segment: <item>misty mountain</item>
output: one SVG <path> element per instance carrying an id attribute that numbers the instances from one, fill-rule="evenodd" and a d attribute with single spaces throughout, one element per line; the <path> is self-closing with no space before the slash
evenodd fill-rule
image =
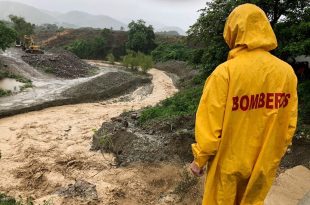
<path id="1" fill-rule="evenodd" d="M 63 13 L 43 10 L 24 4 L 15 2 L 7 1 L 0 1 L 0 19 L 5 20 L 9 20 L 9 15 L 11 14 L 23 17 L 28 21 L 32 23 L 40 25 L 41 24 L 47 24 L 45 23 L 56 24 L 62 26 L 70 25 L 70 27 L 84 27 L 105 28 L 109 28 L 113 27 L 115 29 L 120 29 L 120 27 L 126 27 L 126 24 L 119 21 L 108 16 L 100 15 L 94 15 L 83 12 L 77 11 L 72 11 L 67 13 Z"/>
<path id="2" fill-rule="evenodd" d="M 104 28 L 113 28 L 116 30 L 120 30 L 121 27 L 125 28 L 128 26 L 127 25 L 123 23 L 108 16 L 102 15 L 92 15 L 84 12 L 76 11 L 73 11 L 60 15 L 57 17 L 59 21 L 71 24 L 76 25 L 79 27 L 83 27 Z"/>
<path id="3" fill-rule="evenodd" d="M 56 24 L 60 26 L 71 28 L 87 27 L 100 28 L 113 28 L 114 30 L 118 30 L 122 27 L 127 28 L 127 24 L 105 15 L 93 15 L 85 12 L 77 11 L 72 11 L 65 13 L 55 11 L 51 11 L 40 9 L 21 3 L 9 1 L 0 1 L 0 20 L 9 20 L 8 16 L 11 14 L 23 17 L 29 22 L 39 25 L 48 23 L 51 24 Z M 150 22 L 154 27 L 155 31 L 161 32 L 168 31 L 175 31 L 184 36 L 185 31 L 180 28 L 176 27 L 166 27 L 165 25 L 156 23 L 153 24 Z"/>
<path id="4" fill-rule="evenodd" d="M 9 15 L 11 14 L 23 17 L 28 21 L 35 24 L 53 23 L 57 23 L 57 19 L 41 10 L 38 9 L 34 7 L 19 3 L 15 2 L 0 1 L 0 19 L 5 20 L 9 20 Z"/>
<path id="5" fill-rule="evenodd" d="M 155 30 L 158 32 L 172 32 L 174 31 L 181 35 L 186 35 L 186 32 L 182 29 L 178 27 L 166 26 L 158 29 Z"/>

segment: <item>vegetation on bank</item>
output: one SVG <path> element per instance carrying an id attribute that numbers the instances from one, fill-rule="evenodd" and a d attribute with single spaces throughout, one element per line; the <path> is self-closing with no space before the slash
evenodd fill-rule
<path id="1" fill-rule="evenodd" d="M 151 54 L 153 58 L 156 62 L 164 62 L 170 60 L 190 61 L 190 57 L 192 54 L 192 49 L 187 46 L 183 43 L 173 44 L 164 43 L 157 46 L 151 53 Z"/>
<path id="2" fill-rule="evenodd" d="M 12 94 L 13 93 L 9 90 L 4 90 L 0 88 L 0 97 L 8 96 Z"/>
<path id="3" fill-rule="evenodd" d="M 32 205 L 34 204 L 32 199 L 30 198 L 26 199 L 25 201 L 20 198 L 18 199 L 20 200 L 17 200 L 11 197 L 9 197 L 4 194 L 0 193 L 0 205 Z M 46 203 L 42 204 L 45 205 L 49 205 Z"/>
<path id="4" fill-rule="evenodd" d="M 4 22 L 0 21 L 0 50 L 5 50 L 5 49 L 10 47 L 13 42 L 15 42 L 17 35 L 16 31 L 13 29 L 8 27 Z"/>
<path id="5" fill-rule="evenodd" d="M 179 92 L 173 97 L 167 99 L 162 102 L 157 106 L 148 108 L 143 111 L 141 116 L 139 119 L 139 123 L 142 124 L 149 121 L 154 120 L 161 120 L 169 118 L 174 118 L 183 115 L 192 115 L 196 112 L 197 108 L 202 92 L 202 86 L 195 86 L 197 87 L 187 88 Z"/>
<path id="6" fill-rule="evenodd" d="M 7 196 L 4 194 L 0 193 L 0 205 L 34 205 L 33 199 L 31 197 L 24 200 L 21 197 L 17 199 L 15 199 L 11 197 Z M 44 201 L 42 205 L 50 205 L 54 204 L 52 202 L 48 200 L 49 201 Z"/>
<path id="7" fill-rule="evenodd" d="M 19 205 L 17 201 L 15 199 L 8 197 L 5 195 L 0 193 L 0 205 Z"/>

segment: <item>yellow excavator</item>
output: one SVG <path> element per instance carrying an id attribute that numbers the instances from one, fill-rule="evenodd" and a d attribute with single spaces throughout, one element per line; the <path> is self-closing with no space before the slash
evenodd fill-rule
<path id="1" fill-rule="evenodd" d="M 44 52 L 40 47 L 40 46 L 35 44 L 33 39 L 32 36 L 26 35 L 25 34 L 24 39 L 22 44 L 22 48 L 26 53 L 37 54 L 44 54 Z"/>

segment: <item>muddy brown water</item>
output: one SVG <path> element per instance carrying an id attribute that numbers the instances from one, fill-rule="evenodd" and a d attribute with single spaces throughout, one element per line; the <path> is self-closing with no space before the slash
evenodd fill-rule
<path id="1" fill-rule="evenodd" d="M 41 203 L 43 199 L 52 200 L 54 204 L 70 204 L 73 200 L 74 204 L 85 203 L 72 199 L 70 203 L 65 198 L 56 196 L 55 192 L 58 188 L 67 186 L 77 180 L 84 180 L 95 185 L 98 193 L 99 204 L 110 204 L 122 197 L 123 193 L 133 195 L 137 195 L 144 190 L 145 184 L 146 169 L 136 166 L 124 168 L 114 168 L 113 163 L 113 155 L 90 152 L 91 141 L 94 130 L 98 129 L 103 122 L 117 116 L 127 110 L 134 110 L 154 105 L 177 92 L 171 79 L 162 71 L 153 69 L 148 72 L 153 76 L 153 89 L 151 93 L 145 96 L 140 94 L 143 87 L 130 94 L 130 101 L 124 102 L 113 99 L 104 102 L 61 106 L 0 119 L 0 127 L 1 131 L 0 148 L 2 156 L 0 174 L 0 191 L 15 197 L 19 195 L 26 197 L 31 196 Z M 160 167 L 149 167 L 155 174 L 159 170 L 169 173 L 163 175 L 177 175 L 178 169 L 170 165 L 159 165 Z M 139 199 L 138 195 L 135 199 L 127 199 L 126 204 L 137 204 Z M 155 178 L 159 176 L 154 174 Z"/>
<path id="2" fill-rule="evenodd" d="M 19 82 L 14 79 L 9 78 L 5 78 L 1 80 L 0 81 L 0 88 L 4 90 L 8 90 L 12 92 L 18 92 L 22 89 L 20 88 L 25 84 L 20 82 Z"/>

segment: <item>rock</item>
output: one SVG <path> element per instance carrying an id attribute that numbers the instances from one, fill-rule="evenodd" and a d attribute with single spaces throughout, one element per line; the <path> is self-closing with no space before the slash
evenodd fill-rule
<path id="1" fill-rule="evenodd" d="M 131 114 L 131 118 L 135 120 L 139 118 L 138 113 L 135 113 L 135 112 Z"/>
<path id="2" fill-rule="evenodd" d="M 123 127 L 128 128 L 129 124 L 128 121 L 124 120 L 122 123 Z"/>
<path id="3" fill-rule="evenodd" d="M 117 122 L 122 122 L 122 119 L 119 117 L 114 117 L 110 119 L 112 120 L 110 121 Z"/>
<path id="4" fill-rule="evenodd" d="M 90 183 L 84 180 L 78 180 L 73 184 L 69 184 L 67 188 L 60 188 L 56 193 L 61 196 L 75 198 L 77 197 L 85 200 L 92 201 L 96 201 L 98 200 L 98 196 L 96 188 L 96 185 Z"/>
<path id="5" fill-rule="evenodd" d="M 72 129 L 72 126 L 69 126 L 68 128 L 63 131 L 68 132 Z"/>

